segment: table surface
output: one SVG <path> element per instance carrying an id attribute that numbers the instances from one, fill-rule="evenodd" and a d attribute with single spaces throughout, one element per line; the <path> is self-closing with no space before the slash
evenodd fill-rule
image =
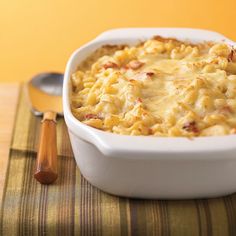
<path id="1" fill-rule="evenodd" d="M 2 201 L 2 197 L 6 172 L 8 162 L 9 150 L 14 123 L 14 119 L 16 111 L 18 97 L 20 85 L 18 83 L 6 84 L 0 84 L 0 108 L 1 112 L 0 119 L 0 202 Z"/>
<path id="2" fill-rule="evenodd" d="M 212 232 L 207 230 L 212 230 L 214 235 L 234 235 L 235 230 L 234 225 L 229 225 L 236 221 L 232 206 L 235 196 L 228 199 L 229 200 L 219 198 L 204 202 L 202 200 L 185 202 L 183 201 L 170 201 L 169 208 L 170 217 L 166 213 L 167 205 L 161 202 L 156 205 L 152 201 L 143 203 L 139 209 L 137 206 L 138 204 L 136 200 L 126 201 L 124 198 L 119 204 L 119 200 L 115 200 L 106 195 L 101 193 L 101 204 L 99 208 L 103 213 L 102 221 L 92 221 L 102 227 L 113 226 L 118 222 L 116 216 L 120 214 L 122 206 L 122 216 L 129 217 L 135 222 L 130 230 L 136 230 L 144 226 L 138 222 L 144 222 L 147 218 L 142 214 L 146 211 L 153 214 L 149 229 L 151 230 L 155 217 L 161 216 L 165 216 L 165 220 L 158 221 L 156 225 L 163 227 L 156 230 L 166 232 L 164 226 L 169 222 L 168 230 L 173 233 L 180 232 L 178 235 L 190 235 L 189 232 L 194 228 L 200 227 L 199 235 L 206 234 L 203 232 Z M 9 151 L 13 129 L 17 105 L 18 97 L 20 89 L 20 84 L 0 84 L 0 107 L 1 111 L 0 122 L 0 206 L 1 204 L 6 173 L 8 163 Z M 92 218 L 87 217 L 93 211 L 97 212 L 98 202 L 98 192 L 84 183 L 82 200 L 84 199 L 84 204 L 79 211 L 77 206 L 76 218 L 68 218 L 69 212 L 73 212 L 70 208 L 72 205 L 69 195 L 57 195 L 55 204 L 49 204 L 51 213 L 54 212 L 54 207 L 63 202 L 58 196 L 69 197 L 66 201 L 68 212 L 62 218 L 62 210 L 58 219 L 68 219 L 67 223 L 73 222 L 81 216 L 81 224 Z M 31 215 L 36 214 L 40 215 L 42 211 L 38 208 L 36 213 L 30 211 Z M 81 232 L 79 226 L 82 226 L 76 221 L 78 232 Z M 66 227 L 71 228 L 67 225 L 60 224 L 64 231 Z M 96 199 L 91 201 L 88 196 L 92 196 Z M 42 219 L 37 217 L 33 222 L 37 224 L 37 219 Z M 118 228 L 120 230 L 121 221 L 119 221 Z M 40 204 L 44 205 L 46 199 Z M 123 224 L 127 225 L 124 218 Z M 51 214 L 50 219 L 55 218 Z M 26 216 L 20 218 L 26 220 Z M 26 225 L 24 229 L 29 229 Z M 30 230 L 35 230 L 33 226 Z M 85 215 L 84 211 L 88 211 Z M 210 225 L 208 229 L 208 222 Z M 197 236 L 199 234 L 195 232 Z"/>

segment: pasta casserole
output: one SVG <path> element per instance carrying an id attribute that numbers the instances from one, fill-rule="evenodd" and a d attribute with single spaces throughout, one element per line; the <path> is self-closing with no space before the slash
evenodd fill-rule
<path id="1" fill-rule="evenodd" d="M 188 137 L 226 135 L 236 133 L 236 53 L 233 47 L 223 42 L 218 43 L 208 42 L 193 44 L 170 38 L 163 38 L 158 35 L 135 46 L 117 45 L 107 45 L 100 48 L 79 65 L 77 71 L 71 76 L 71 107 L 73 115 L 83 123 L 98 129 L 118 134 L 133 135 L 176 136 Z"/>

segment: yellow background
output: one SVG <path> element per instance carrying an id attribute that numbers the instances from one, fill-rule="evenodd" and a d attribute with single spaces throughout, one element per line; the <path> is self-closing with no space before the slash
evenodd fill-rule
<path id="1" fill-rule="evenodd" d="M 68 58 L 74 50 L 84 43 L 90 40 L 103 31 L 117 27 L 191 27 L 209 29 L 220 32 L 233 39 L 236 40 L 236 0 L 198 0 L 194 1 L 190 0 L 110 0 L 0 0 L 0 81 L 21 81 L 30 79 L 31 76 L 42 71 L 63 71 Z"/>

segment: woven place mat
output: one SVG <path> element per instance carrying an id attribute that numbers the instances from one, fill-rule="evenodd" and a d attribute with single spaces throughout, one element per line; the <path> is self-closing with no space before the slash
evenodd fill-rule
<path id="1" fill-rule="evenodd" d="M 6 236 L 22 235 L 26 236 L 47 235 L 138 235 L 194 236 L 215 235 L 221 236 L 236 235 L 236 194 L 227 197 L 204 200 L 191 200 L 161 201 L 121 198 L 107 194 L 92 186 L 82 177 L 73 157 L 66 126 L 62 118 L 58 119 L 57 131 L 59 176 L 55 184 L 47 186 L 39 184 L 33 177 L 37 146 L 40 129 L 40 118 L 33 116 L 29 110 L 24 90 L 20 94 L 17 113 L 9 158 L 9 162 L 0 217 L 0 235 Z"/>

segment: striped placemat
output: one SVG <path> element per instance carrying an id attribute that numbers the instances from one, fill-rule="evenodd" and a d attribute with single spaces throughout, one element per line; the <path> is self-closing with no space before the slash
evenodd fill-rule
<path id="1" fill-rule="evenodd" d="M 236 195 L 220 198 L 204 200 L 184 200 L 168 201 L 140 200 L 116 197 L 105 193 L 90 185 L 81 175 L 74 161 L 66 127 L 63 118 L 58 119 L 57 134 L 58 147 L 59 177 L 55 184 L 48 186 L 44 186 L 35 181 L 33 177 L 40 123 L 40 118 L 34 116 L 30 113 L 24 89 L 20 94 L 17 114 L 10 152 L 9 163 L 0 218 L 0 235 L 7 236 L 22 235 L 27 236 L 46 235 L 140 235 L 193 236 L 215 235 L 219 236 L 236 235 Z"/>

